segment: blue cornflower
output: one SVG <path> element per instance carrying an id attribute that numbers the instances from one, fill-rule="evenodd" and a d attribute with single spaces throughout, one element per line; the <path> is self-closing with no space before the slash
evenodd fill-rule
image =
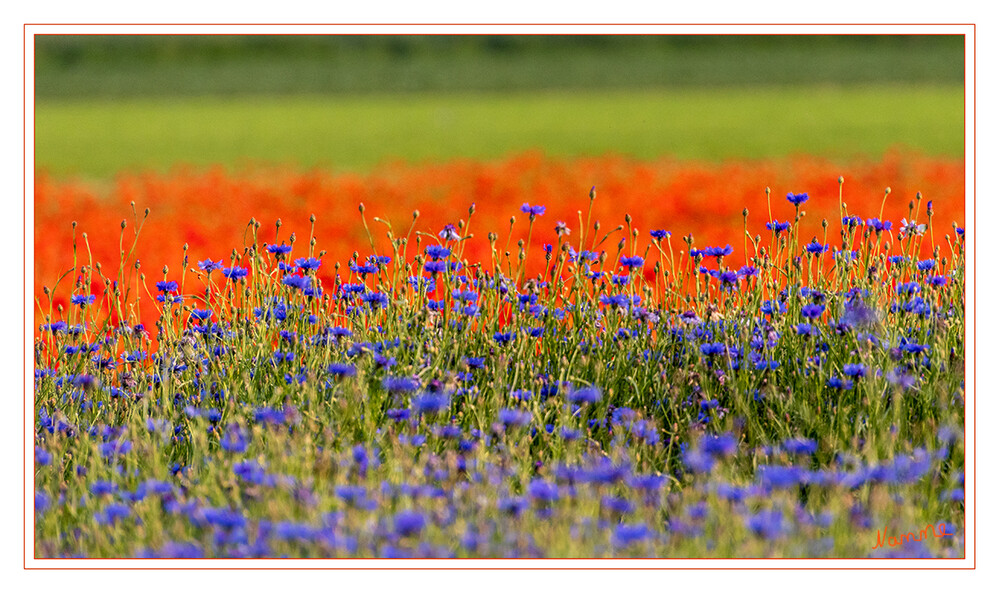
<path id="1" fill-rule="evenodd" d="M 544 214 L 546 209 L 545 206 L 532 206 L 527 203 L 525 203 L 521 206 L 520 210 L 524 213 L 528 214 L 532 217 L 539 216 Z"/>
<path id="2" fill-rule="evenodd" d="M 577 254 L 571 247 L 569 252 L 571 261 L 582 262 L 594 262 L 598 260 L 601 254 L 587 250 L 583 250 Z"/>
<path id="3" fill-rule="evenodd" d="M 684 443 L 681 457 L 685 465 L 692 471 L 696 473 L 709 473 L 714 466 L 715 462 L 714 457 L 697 447 L 686 448 Z"/>
<path id="4" fill-rule="evenodd" d="M 703 452 L 715 456 L 730 456 L 736 452 L 738 441 L 732 433 L 725 433 L 718 435 L 705 435 L 700 442 L 699 445 Z"/>
<path id="5" fill-rule="evenodd" d="M 246 518 L 241 511 L 225 508 L 204 508 L 201 512 L 205 522 L 211 525 L 219 527 L 223 529 L 237 529 L 246 526 Z"/>
<path id="6" fill-rule="evenodd" d="M 52 460 L 52 455 L 40 447 L 36 446 L 34 449 L 34 456 L 35 464 L 41 466 L 46 466 L 50 464 Z"/>
<path id="7" fill-rule="evenodd" d="M 434 278 L 430 277 L 409 276 L 407 280 L 413 290 L 418 292 L 422 289 L 428 294 L 433 292 L 436 287 L 436 282 Z"/>
<path id="8" fill-rule="evenodd" d="M 528 390 L 520 389 L 522 390 L 513 390 L 509 393 L 510 398 L 516 401 L 527 401 L 532 399 L 534 395 L 532 391 Z"/>
<path id="9" fill-rule="evenodd" d="M 602 393 L 599 388 L 590 386 L 592 387 L 584 387 L 571 391 L 568 396 L 568 402 L 576 404 L 581 404 L 585 403 L 594 404 L 598 402 L 602 399 Z"/>
<path id="10" fill-rule="evenodd" d="M 848 376 L 856 378 L 866 376 L 867 372 L 867 369 L 865 365 L 857 363 L 843 365 L 843 373 Z"/>
<path id="11" fill-rule="evenodd" d="M 89 491 L 93 496 L 98 497 L 114 494 L 119 490 L 118 485 L 112 482 L 101 480 L 96 480 L 89 486 Z"/>
<path id="12" fill-rule="evenodd" d="M 902 342 L 899 347 L 901 351 L 910 354 L 921 354 L 930 349 L 930 346 L 921 344 L 914 343 L 910 343 L 906 342 L 903 337 Z"/>
<path id="13" fill-rule="evenodd" d="M 369 274 L 374 274 L 378 272 L 378 266 L 375 264 L 370 264 L 358 265 L 353 261 L 348 262 L 348 268 L 353 272 L 359 274 L 363 277 Z"/>
<path id="14" fill-rule="evenodd" d="M 71 303 L 75 305 L 84 306 L 94 303 L 97 296 L 93 295 L 73 295 L 71 298 Z"/>
<path id="15" fill-rule="evenodd" d="M 360 299 L 367 304 L 368 304 L 371 309 L 376 309 L 380 307 L 387 307 L 389 303 L 388 295 L 378 292 L 369 292 L 361 295 Z"/>
<path id="16" fill-rule="evenodd" d="M 842 224 L 852 229 L 853 228 L 859 226 L 864 221 L 858 216 L 846 216 L 842 218 Z"/>
<path id="17" fill-rule="evenodd" d="M 653 238 L 661 240 L 671 236 L 671 232 L 664 230 L 653 230 L 649 232 Z"/>
<path id="18" fill-rule="evenodd" d="M 634 510 L 634 506 L 627 498 L 604 495 L 606 496 L 601 497 L 600 504 L 601 508 L 616 514 L 623 515 L 631 512 Z"/>
<path id="19" fill-rule="evenodd" d="M 450 405 L 450 396 L 446 394 L 442 393 L 425 392 L 417 395 L 412 398 L 411 403 L 416 412 L 420 414 L 433 414 L 447 409 Z"/>
<path id="20" fill-rule="evenodd" d="M 532 417 L 530 412 L 515 409 L 503 408 L 498 413 L 498 421 L 506 427 L 515 426 L 525 426 L 531 422 Z"/>
<path id="21" fill-rule="evenodd" d="M 332 327 L 327 330 L 327 334 L 339 339 L 352 337 L 353 333 L 350 329 L 343 327 L 336 326 L 338 327 Z"/>
<path id="22" fill-rule="evenodd" d="M 843 390 L 847 390 L 852 389 L 853 385 L 852 381 L 848 379 L 844 379 L 835 376 L 830 378 L 827 382 L 827 386 L 834 389 Z"/>
<path id="23" fill-rule="evenodd" d="M 788 467 L 772 465 L 760 465 L 757 469 L 757 476 L 761 484 L 769 488 L 789 488 L 800 484 L 808 477 L 808 471 L 802 468 L 793 466 Z"/>
<path id="24" fill-rule="evenodd" d="M 809 197 L 807 193 L 795 194 L 793 192 L 789 192 L 786 197 L 789 202 L 796 206 L 798 206 L 803 203 L 807 201 Z"/>
<path id="25" fill-rule="evenodd" d="M 646 524 L 641 523 L 635 524 L 619 524 L 615 529 L 612 538 L 614 545 L 620 547 L 625 547 L 632 544 L 641 542 L 652 537 L 652 532 Z"/>
<path id="26" fill-rule="evenodd" d="M 244 267 L 232 266 L 234 267 L 227 267 L 222 270 L 223 275 L 230 280 L 234 281 L 247 276 L 248 274 L 248 269 Z"/>
<path id="27" fill-rule="evenodd" d="M 220 442 L 222 449 L 228 452 L 239 453 L 244 453 L 247 449 L 249 441 L 248 432 L 236 424 L 230 424 Z"/>
<path id="28" fill-rule="evenodd" d="M 783 447 L 789 454 L 806 455 L 814 454 L 817 450 L 817 444 L 813 439 L 799 438 L 793 438 L 784 440 Z"/>
<path id="29" fill-rule="evenodd" d="M 802 307 L 801 314 L 804 318 L 808 319 L 812 319 L 817 318 L 822 315 L 825 309 L 825 304 L 809 304 Z"/>
<path id="30" fill-rule="evenodd" d="M 828 251 L 830 248 L 828 244 L 822 244 L 818 242 L 816 238 L 813 237 L 812 241 L 806 245 L 805 250 L 814 255 L 819 255 Z"/>
<path id="31" fill-rule="evenodd" d="M 771 316 L 780 313 L 786 313 L 787 309 L 786 303 L 775 300 L 765 300 L 762 305 L 760 310 L 762 314 Z"/>
<path id="32" fill-rule="evenodd" d="M 536 478 L 528 484 L 527 493 L 533 500 L 545 503 L 550 503 L 559 499 L 558 487 L 554 483 L 548 482 L 540 478 Z"/>
<path id="33" fill-rule="evenodd" d="M 916 386 L 916 379 L 913 375 L 909 374 L 902 369 L 894 369 L 885 376 L 888 382 L 905 390 L 913 388 Z"/>
<path id="34" fill-rule="evenodd" d="M 633 488 L 648 493 L 654 492 L 660 490 L 665 484 L 666 480 L 665 476 L 652 474 L 639 474 L 628 477 L 627 481 L 628 485 Z"/>
<path id="35" fill-rule="evenodd" d="M 756 514 L 750 515 L 746 520 L 746 527 L 755 533 L 769 540 L 776 539 L 781 536 L 784 530 L 783 519 L 783 513 L 776 509 L 771 511 L 762 511 Z"/>
<path id="36" fill-rule="evenodd" d="M 210 274 L 213 271 L 221 269 L 223 266 L 222 259 L 217 262 L 213 262 L 210 258 L 205 260 L 198 262 L 198 267 L 203 271 Z"/>
<path id="37" fill-rule="evenodd" d="M 713 257 L 720 259 L 732 253 L 733 249 L 730 244 L 723 247 L 718 246 L 712 247 L 708 247 L 702 250 L 692 249 L 690 251 L 690 256 L 693 257 L 700 255 L 704 257 Z"/>
<path id="38" fill-rule="evenodd" d="M 426 519 L 423 514 L 417 511 L 409 510 L 403 510 L 396 514 L 393 521 L 395 532 L 399 535 L 404 537 L 418 534 L 426 527 Z"/>
<path id="39" fill-rule="evenodd" d="M 792 224 L 788 221 L 782 223 L 775 219 L 773 221 L 766 223 L 766 228 L 772 231 L 779 236 L 781 232 L 785 232 L 789 230 Z"/>
<path id="40" fill-rule="evenodd" d="M 205 321 L 211 318 L 213 312 L 209 309 L 193 309 L 191 312 L 191 318 L 200 321 Z"/>
<path id="41" fill-rule="evenodd" d="M 865 327 L 878 322 L 878 314 L 873 308 L 869 307 L 859 298 L 849 302 L 845 305 L 843 314 L 841 320 L 842 323 L 850 327 Z"/>
<path id="42" fill-rule="evenodd" d="M 766 371 L 767 370 L 775 370 L 780 367 L 780 362 L 776 360 L 772 360 L 760 359 L 755 365 L 756 370 Z"/>
<path id="43" fill-rule="evenodd" d="M 306 542 L 312 540 L 316 535 L 319 530 L 315 527 L 307 524 L 287 521 L 281 521 L 274 526 L 273 536 L 281 540 L 290 541 L 301 541 Z"/>
<path id="44" fill-rule="evenodd" d="M 963 502 L 965 498 L 964 488 L 957 488 L 953 490 L 947 491 L 941 494 L 941 500 L 956 502 Z M 950 529 L 948 532 L 953 533 L 955 529 Z"/>
<path id="45" fill-rule="evenodd" d="M 623 294 L 619 295 L 609 295 L 601 294 L 599 297 L 599 303 L 610 306 L 613 308 L 626 308 L 630 305 L 630 300 L 628 296 Z"/>
<path id="46" fill-rule="evenodd" d="M 428 245 L 425 250 L 426 255 L 433 260 L 440 260 L 446 258 L 452 254 L 450 249 L 440 245 Z"/>
<path id="47" fill-rule="evenodd" d="M 573 429 L 566 427 L 562 427 L 560 431 L 560 435 L 564 440 L 568 441 L 572 441 L 577 440 L 581 438 L 582 434 L 579 430 Z"/>
<path id="48" fill-rule="evenodd" d="M 94 517 L 98 524 L 105 525 L 112 525 L 119 521 L 124 519 L 131 514 L 131 510 L 128 505 L 120 503 L 111 503 L 101 511 L 95 513 Z"/>
<path id="49" fill-rule="evenodd" d="M 929 283 L 934 286 L 942 286 L 947 284 L 948 280 L 946 276 L 936 275 L 929 278 Z"/>
<path id="50" fill-rule="evenodd" d="M 102 456 L 108 459 L 112 459 L 120 455 L 124 455 L 130 452 L 132 448 L 132 444 L 131 441 L 123 440 L 125 441 L 101 443 L 99 449 Z"/>
<path id="51" fill-rule="evenodd" d="M 452 291 L 452 297 L 457 301 L 476 301 L 479 295 L 475 291 L 467 290 L 456 289 Z"/>
<path id="52" fill-rule="evenodd" d="M 314 270 L 318 269 L 321 265 L 321 260 L 317 258 L 310 257 L 308 258 L 298 258 L 294 260 L 294 264 L 299 268 L 305 270 Z"/>
<path id="53" fill-rule="evenodd" d="M 35 491 L 34 496 L 34 513 L 39 515 L 43 514 L 51 506 L 51 500 L 49 496 L 43 492 Z"/>
<path id="54" fill-rule="evenodd" d="M 511 497 L 509 498 L 502 498 L 497 501 L 497 508 L 504 514 L 516 517 L 520 516 L 527 508 L 529 503 L 525 497 Z"/>
<path id="55" fill-rule="evenodd" d="M 327 367 L 327 371 L 331 374 L 338 377 L 343 377 L 354 376 L 356 373 L 356 369 L 353 365 L 342 363 L 332 363 Z"/>
<path id="56" fill-rule="evenodd" d="M 156 286 L 157 290 L 164 293 L 171 292 L 176 292 L 179 288 L 179 284 L 175 281 L 157 281 Z"/>
<path id="57" fill-rule="evenodd" d="M 400 377 L 386 376 L 383 380 L 382 385 L 389 393 L 397 393 L 414 392 L 422 386 L 419 380 L 409 377 Z"/>
<path id="58" fill-rule="evenodd" d="M 726 353 L 726 346 L 722 343 L 706 343 L 700 345 L 700 352 L 704 355 L 709 357 Z"/>
<path id="59" fill-rule="evenodd" d="M 378 353 L 373 354 L 373 360 L 378 368 L 382 368 L 387 369 L 392 367 L 396 365 L 397 361 L 395 357 L 388 357 Z"/>
<path id="60" fill-rule="evenodd" d="M 335 487 L 334 491 L 337 497 L 343 500 L 349 505 L 356 506 L 364 503 L 367 496 L 367 489 L 363 486 L 342 485 Z"/>
<path id="61" fill-rule="evenodd" d="M 928 259 L 917 262 L 917 270 L 924 272 L 929 271 L 934 269 L 936 265 L 936 259 Z"/>
<path id="62" fill-rule="evenodd" d="M 882 221 L 877 218 L 873 218 L 866 221 L 868 226 L 874 229 L 878 232 L 889 231 L 892 227 L 892 223 L 889 221 Z"/>
<path id="63" fill-rule="evenodd" d="M 448 270 L 448 262 L 442 261 L 432 261 L 424 263 L 424 270 L 429 273 L 433 274 L 442 273 Z"/>
<path id="64" fill-rule="evenodd" d="M 291 252 L 293 247 L 289 245 L 282 243 L 281 245 L 277 245 L 269 244 L 266 248 L 269 253 L 277 255 L 285 255 Z"/>
<path id="65" fill-rule="evenodd" d="M 493 337 L 496 342 L 500 345 L 504 345 L 510 343 L 514 339 L 515 335 L 513 332 L 505 332 L 507 333 L 500 332 L 496 332 Z"/>
<path id="66" fill-rule="evenodd" d="M 282 278 L 282 284 L 299 290 L 305 290 L 312 287 L 312 278 L 307 276 L 289 275 Z"/>
<path id="67" fill-rule="evenodd" d="M 737 285 L 740 278 L 739 273 L 729 270 L 728 270 L 718 273 L 717 277 L 722 285 L 722 287 L 730 289 Z"/>
<path id="68" fill-rule="evenodd" d="M 629 269 L 629 270 L 633 270 L 635 268 L 639 268 L 643 265 L 644 261 L 641 256 L 633 256 L 629 257 L 622 257 L 620 260 L 620 265 Z"/>
<path id="69" fill-rule="evenodd" d="M 65 331 L 69 327 L 67 323 L 63 321 L 59 321 L 51 323 L 45 324 L 40 325 L 40 331 L 49 331 L 53 333 L 57 333 L 61 331 Z"/>

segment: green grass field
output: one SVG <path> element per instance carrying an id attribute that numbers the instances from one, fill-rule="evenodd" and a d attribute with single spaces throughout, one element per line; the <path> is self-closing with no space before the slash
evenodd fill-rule
<path id="1" fill-rule="evenodd" d="M 36 104 L 36 166 L 53 174 L 105 177 L 130 168 L 166 169 L 178 163 L 233 166 L 258 161 L 329 167 L 338 170 L 364 170 L 386 159 L 427 160 L 459 157 L 489 158 L 534 147 L 550 155 L 565 156 L 613 153 L 649 158 L 665 155 L 694 159 L 764 158 L 804 152 L 831 158 L 878 154 L 896 145 L 935 155 L 963 155 L 963 89 L 960 85 L 824 86 L 650 90 L 548 91 L 501 94 L 484 93 L 198 97 L 42 100 Z"/>
<path id="2" fill-rule="evenodd" d="M 42 99 L 100 97 L 302 94 L 341 94 L 409 92 L 502 92 L 545 89 L 678 88 L 733 86 L 836 84 L 960 84 L 964 78 L 964 36 L 951 35 L 540 35 L 176 35 L 154 36 L 118 35 L 44 35 L 36 38 L 36 96 Z"/>

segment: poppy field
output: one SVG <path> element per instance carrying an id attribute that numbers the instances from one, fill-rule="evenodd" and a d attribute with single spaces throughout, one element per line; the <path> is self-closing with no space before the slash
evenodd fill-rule
<path id="1" fill-rule="evenodd" d="M 538 558 L 952 558 L 964 556 L 965 225 L 963 159 L 904 153 L 833 161 L 811 156 L 705 162 L 613 156 L 558 158 L 530 151 L 492 160 L 383 164 L 364 174 L 272 167 L 125 173 L 100 184 L 37 174 L 35 186 L 34 519 L 35 556 L 115 558 Z"/>

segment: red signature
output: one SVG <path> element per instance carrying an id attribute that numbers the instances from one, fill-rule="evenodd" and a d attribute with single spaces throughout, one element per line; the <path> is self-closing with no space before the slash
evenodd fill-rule
<path id="1" fill-rule="evenodd" d="M 921 541 L 927 538 L 931 535 L 938 538 L 955 535 L 946 531 L 946 524 L 942 522 L 937 525 L 928 524 L 925 528 L 918 532 L 909 532 L 901 534 L 897 537 L 887 535 L 887 528 L 881 531 L 877 532 L 877 544 L 871 548 L 876 549 L 886 546 L 891 547 L 899 546 L 909 541 Z"/>

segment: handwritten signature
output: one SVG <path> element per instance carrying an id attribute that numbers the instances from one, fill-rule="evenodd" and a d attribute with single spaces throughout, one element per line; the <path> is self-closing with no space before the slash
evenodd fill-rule
<path id="1" fill-rule="evenodd" d="M 937 525 L 928 524 L 925 528 L 918 532 L 909 532 L 901 534 L 897 537 L 887 535 L 887 528 L 877 533 L 877 542 L 871 549 L 877 549 L 886 545 L 889 547 L 895 547 L 900 546 L 909 541 L 921 541 L 927 538 L 931 535 L 937 538 L 955 535 L 946 531 L 946 524 L 942 522 Z"/>

